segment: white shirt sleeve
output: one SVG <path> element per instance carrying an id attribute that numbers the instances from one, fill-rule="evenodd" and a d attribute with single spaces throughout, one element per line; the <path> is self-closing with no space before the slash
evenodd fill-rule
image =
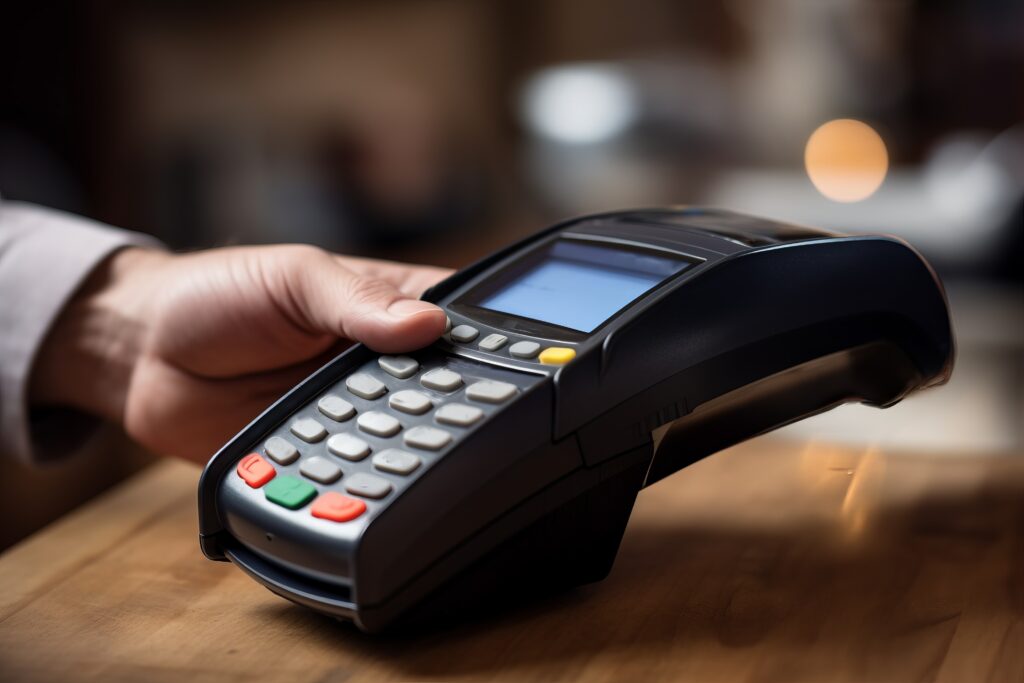
<path id="1" fill-rule="evenodd" d="M 69 411 L 60 411 L 60 415 L 33 415 L 27 402 L 28 385 L 35 356 L 61 310 L 97 265 L 118 249 L 129 246 L 161 247 L 159 242 L 143 234 L 115 229 L 84 218 L 28 204 L 0 200 L 0 454 L 15 457 L 27 462 L 39 462 L 64 456 L 82 445 L 98 424 L 97 420 Z M 39 433 L 46 438 L 33 438 Z"/>

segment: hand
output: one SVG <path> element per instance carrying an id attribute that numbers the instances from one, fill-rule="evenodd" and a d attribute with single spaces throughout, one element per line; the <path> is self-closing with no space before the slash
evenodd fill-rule
<path id="1" fill-rule="evenodd" d="M 101 265 L 57 320 L 36 360 L 30 392 L 33 403 L 71 406 L 120 423 L 130 436 L 153 451 L 205 462 L 221 445 L 268 405 L 354 339 L 380 352 L 395 353 L 422 348 L 444 333 L 445 315 L 437 306 L 415 299 L 429 286 L 449 274 L 443 269 L 337 256 L 307 245 L 216 249 L 182 256 L 132 248 L 118 252 Z"/>

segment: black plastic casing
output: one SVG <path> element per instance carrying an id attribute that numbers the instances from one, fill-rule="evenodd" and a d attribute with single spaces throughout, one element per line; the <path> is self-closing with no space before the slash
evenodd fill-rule
<path id="1" fill-rule="evenodd" d="M 348 538 L 330 543 L 245 501 L 232 480 L 235 463 L 296 412 L 376 354 L 360 345 L 352 347 L 281 398 L 211 459 L 199 484 L 200 536 L 203 551 L 210 559 L 230 559 L 268 588 L 296 602 L 354 621 L 362 630 L 379 631 L 399 621 L 414 623 L 603 578 L 609 571 L 638 490 L 721 448 L 845 402 L 859 401 L 885 408 L 915 389 L 947 381 L 955 352 L 944 292 L 932 269 L 910 246 L 890 237 L 848 237 L 720 211 L 691 208 L 621 212 L 581 218 L 554 226 L 456 273 L 423 295 L 447 310 L 453 322 L 551 345 L 574 347 L 578 356 L 562 368 L 482 353 L 473 346 L 440 341 L 426 354 L 439 354 L 465 374 L 504 379 L 520 386 L 519 398 L 498 411 Z M 694 264 L 641 297 L 589 335 L 474 307 L 473 291 L 556 239 L 672 253 Z"/>

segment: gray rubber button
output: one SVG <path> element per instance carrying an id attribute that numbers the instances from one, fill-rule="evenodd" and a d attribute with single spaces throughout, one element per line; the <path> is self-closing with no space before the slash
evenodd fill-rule
<path id="1" fill-rule="evenodd" d="M 372 461 L 375 468 L 386 472 L 403 475 L 408 475 L 419 467 L 422 461 L 419 457 L 404 451 L 397 449 L 388 449 L 375 455 Z"/>
<path id="2" fill-rule="evenodd" d="M 442 423 L 460 426 L 468 426 L 473 424 L 479 420 L 483 415 L 482 409 L 474 406 L 456 403 L 450 403 L 439 408 L 435 415 L 437 421 Z"/>
<path id="3" fill-rule="evenodd" d="M 349 419 L 355 414 L 355 410 L 352 404 L 338 396 L 331 394 L 323 397 L 319 400 L 317 406 L 319 411 L 330 419 L 337 421 L 344 421 Z"/>
<path id="4" fill-rule="evenodd" d="M 291 423 L 290 430 L 294 435 L 307 442 L 312 443 L 320 441 L 327 433 L 326 429 L 317 421 L 311 418 L 301 418 Z"/>
<path id="5" fill-rule="evenodd" d="M 405 413 L 417 415 L 425 413 L 432 408 L 432 403 L 429 397 L 421 392 L 413 390 L 401 390 L 391 395 L 388 403 L 391 408 Z"/>
<path id="6" fill-rule="evenodd" d="M 495 351 L 503 347 L 507 342 L 508 338 L 504 335 L 495 333 L 488 335 L 478 343 L 479 348 L 486 351 Z"/>
<path id="7" fill-rule="evenodd" d="M 346 491 L 352 494 L 375 499 L 382 498 L 388 494 L 392 488 L 391 484 L 387 481 L 379 477 L 365 473 L 356 473 L 346 478 L 345 487 Z"/>
<path id="8" fill-rule="evenodd" d="M 513 357 L 525 359 L 532 359 L 540 352 L 540 346 L 538 343 L 530 341 L 520 341 L 510 346 L 509 352 Z"/>
<path id="9" fill-rule="evenodd" d="M 325 484 L 329 484 L 339 479 L 342 475 L 342 471 L 339 467 L 323 457 L 319 456 L 312 456 L 303 460 L 300 464 L 300 473 L 306 477 L 315 481 Z"/>
<path id="10" fill-rule="evenodd" d="M 379 411 L 370 411 L 360 415 L 357 421 L 359 428 L 371 434 L 382 437 L 389 437 L 394 435 L 400 430 L 401 425 L 395 417 Z"/>
<path id="11" fill-rule="evenodd" d="M 280 464 L 287 465 L 295 461 L 298 457 L 298 451 L 293 445 L 283 438 L 277 436 L 273 436 L 266 441 L 264 445 L 265 452 L 271 459 Z"/>
<path id="12" fill-rule="evenodd" d="M 424 425 L 420 425 L 411 428 L 404 434 L 404 442 L 406 445 L 427 450 L 439 450 L 451 442 L 452 438 L 448 432 L 434 427 Z"/>
<path id="13" fill-rule="evenodd" d="M 371 449 L 365 441 L 351 434 L 345 433 L 340 433 L 331 436 L 327 441 L 327 447 L 328 451 L 347 460 L 354 461 L 362 460 L 369 454 Z"/>
<path id="14" fill-rule="evenodd" d="M 417 372 L 419 368 L 419 364 L 415 359 L 405 356 L 381 356 L 378 360 L 379 366 L 387 373 L 399 379 L 407 379 Z"/>
<path id="15" fill-rule="evenodd" d="M 516 394 L 517 388 L 513 385 L 508 383 L 490 380 L 482 380 L 471 385 L 467 388 L 466 395 L 469 399 L 490 403 L 501 403 L 507 400 Z"/>
<path id="16" fill-rule="evenodd" d="M 384 394 L 387 390 L 386 386 L 380 381 L 368 374 L 364 373 L 356 373 L 346 379 L 346 386 L 350 392 L 364 399 L 372 400 L 377 398 Z"/>
<path id="17" fill-rule="evenodd" d="M 467 325 L 458 325 L 451 330 L 450 335 L 453 340 L 457 342 L 465 343 L 475 340 L 479 334 L 479 330 L 477 328 Z"/>
<path id="18" fill-rule="evenodd" d="M 450 370 L 443 368 L 437 368 L 427 372 L 421 377 L 420 381 L 423 386 L 440 391 L 446 392 L 450 392 L 455 390 L 462 386 L 463 382 L 462 377 L 458 374 Z"/>

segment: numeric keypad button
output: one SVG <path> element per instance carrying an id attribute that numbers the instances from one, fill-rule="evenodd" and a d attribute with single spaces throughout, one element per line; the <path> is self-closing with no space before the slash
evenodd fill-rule
<path id="1" fill-rule="evenodd" d="M 351 434 L 345 433 L 340 433 L 331 436 L 327 441 L 326 445 L 329 452 L 347 460 L 354 461 L 358 461 L 363 459 L 369 454 L 371 450 L 367 442 Z"/>
<path id="2" fill-rule="evenodd" d="M 429 397 L 421 392 L 413 390 L 401 390 L 391 395 L 388 402 L 389 407 L 395 410 L 410 414 L 417 415 L 423 414 L 432 408 L 432 403 Z"/>
<path id="3" fill-rule="evenodd" d="M 385 413 L 377 411 L 371 411 L 361 414 L 358 419 L 357 423 L 360 429 L 368 433 L 381 437 L 389 437 L 398 433 L 401 428 L 400 422 L 394 417 Z"/>
<path id="4" fill-rule="evenodd" d="M 465 427 L 473 424 L 480 420 L 483 415 L 483 410 L 477 407 L 458 403 L 449 403 L 439 408 L 435 414 L 437 421 L 442 423 Z"/>
<path id="5" fill-rule="evenodd" d="M 387 449 L 375 455 L 372 460 L 374 467 L 379 470 L 395 474 L 406 475 L 410 474 L 420 466 L 422 462 L 419 457 L 402 450 L 396 449 Z"/>
<path id="6" fill-rule="evenodd" d="M 517 393 L 517 389 L 515 385 L 509 383 L 491 380 L 482 380 L 469 386 L 466 391 L 466 395 L 469 399 L 484 402 L 497 404 L 504 402 Z"/>
<path id="7" fill-rule="evenodd" d="M 463 382 L 461 375 L 445 368 L 437 368 L 427 372 L 421 377 L 420 381 L 422 385 L 428 388 L 443 392 L 451 392 L 456 390 L 462 386 Z"/>
<path id="8" fill-rule="evenodd" d="M 323 397 L 319 400 L 317 406 L 320 413 L 335 421 L 341 422 L 349 419 L 355 414 L 355 410 L 351 403 L 336 395 L 331 394 Z"/>
<path id="9" fill-rule="evenodd" d="M 265 441 L 264 448 L 266 455 L 276 462 L 282 465 L 287 465 L 295 461 L 298 457 L 298 451 L 293 445 L 283 438 L 278 436 L 274 436 Z"/>
<path id="10" fill-rule="evenodd" d="M 419 368 L 419 363 L 413 358 L 406 356 L 381 356 L 378 360 L 379 366 L 387 373 L 399 379 L 407 379 L 416 373 Z"/>
<path id="11" fill-rule="evenodd" d="M 328 484 L 338 480 L 342 475 L 342 470 L 336 465 L 325 458 L 320 456 L 313 456 L 304 459 L 300 464 L 299 470 L 302 475 L 319 483 Z"/>
<path id="12" fill-rule="evenodd" d="M 314 419 L 310 418 L 301 418 L 294 421 L 290 426 L 291 433 L 304 441 L 311 443 L 318 442 L 326 436 L 327 432 L 323 425 Z"/>
<path id="13" fill-rule="evenodd" d="M 439 450 L 451 442 L 452 438 L 448 432 L 437 428 L 425 425 L 420 425 L 411 428 L 404 434 L 404 442 L 407 446 L 434 451 Z"/>
<path id="14" fill-rule="evenodd" d="M 387 390 L 386 386 L 377 379 L 366 373 L 357 373 L 348 377 L 345 382 L 348 390 L 355 395 L 368 400 L 373 400 L 383 395 Z"/>
<path id="15" fill-rule="evenodd" d="M 392 489 L 392 485 L 387 481 L 380 477 L 365 473 L 356 473 L 346 478 L 345 487 L 346 491 L 352 494 L 375 499 L 384 498 Z"/>

